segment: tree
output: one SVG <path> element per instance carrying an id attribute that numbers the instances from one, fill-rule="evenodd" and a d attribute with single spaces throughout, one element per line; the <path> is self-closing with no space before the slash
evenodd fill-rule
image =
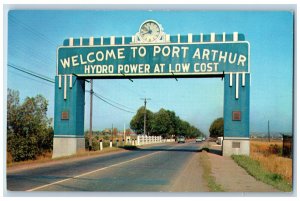
<path id="1" fill-rule="evenodd" d="M 180 135 L 180 136 L 184 136 L 188 138 L 194 138 L 200 136 L 204 136 L 204 134 L 197 128 L 193 126 L 189 123 L 185 121 L 180 119 L 179 128 L 179 132 L 177 136 Z"/>
<path id="2" fill-rule="evenodd" d="M 179 128 L 179 124 L 180 120 L 173 111 L 166 110 L 162 108 L 156 113 L 154 113 L 152 123 L 151 121 L 152 129 L 152 133 L 158 135 L 160 135 L 165 138 L 167 137 L 171 137 L 171 135 L 176 135 L 178 132 Z"/>
<path id="3" fill-rule="evenodd" d="M 211 125 L 209 130 L 210 134 L 210 137 L 222 137 L 224 134 L 224 122 L 223 118 L 219 118 L 215 119 Z"/>
<path id="4" fill-rule="evenodd" d="M 144 106 L 143 106 L 139 108 L 136 114 L 132 119 L 130 122 L 130 127 L 135 133 L 139 134 L 143 134 L 144 132 Z M 153 117 L 153 113 L 149 110 L 146 109 L 146 128 L 147 134 L 151 129 L 151 124 L 150 126 Z"/>
<path id="5" fill-rule="evenodd" d="M 35 97 L 27 97 L 22 105 L 19 102 L 19 93 L 20 92 L 8 89 L 7 112 L 7 147 L 12 156 L 14 161 L 19 161 L 31 159 L 35 159 L 37 155 L 39 155 L 46 151 L 52 150 L 53 138 L 53 128 L 51 127 L 51 123 L 52 119 L 48 119 L 46 114 L 47 110 L 48 102 L 43 96 L 39 95 Z"/>
<path id="6" fill-rule="evenodd" d="M 187 136 L 189 127 L 190 127 L 190 124 L 187 122 L 183 120 L 180 120 L 179 125 L 179 130 L 178 135 L 183 136 Z"/>
<path id="7" fill-rule="evenodd" d="M 179 118 L 174 111 L 172 111 L 161 108 L 157 113 L 153 113 L 147 109 L 147 132 L 153 135 L 158 135 L 164 138 L 169 138 L 173 135 L 178 136 L 185 136 L 189 138 L 193 138 L 199 136 L 204 136 L 204 134 L 197 128 L 191 125 L 187 122 Z M 140 107 L 135 116 L 131 119 L 130 125 L 131 129 L 133 130 L 138 134 L 142 134 L 144 129 L 144 107 Z"/>
<path id="8" fill-rule="evenodd" d="M 16 120 L 18 115 L 19 99 L 19 92 L 17 91 L 12 90 L 8 89 L 7 102 L 7 133 L 8 137 L 12 135 L 13 135 L 14 131 L 12 125 L 17 123 Z"/>

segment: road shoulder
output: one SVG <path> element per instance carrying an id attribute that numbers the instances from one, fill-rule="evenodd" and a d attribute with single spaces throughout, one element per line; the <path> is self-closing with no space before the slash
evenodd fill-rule
<path id="1" fill-rule="evenodd" d="M 230 192 L 280 192 L 273 187 L 262 182 L 257 180 L 246 172 L 242 167 L 238 166 L 230 157 L 226 157 L 211 153 L 208 153 L 209 159 L 211 161 L 212 175 L 216 178 L 216 183 L 220 184 L 225 191 Z"/>
<path id="2" fill-rule="evenodd" d="M 173 185 L 170 189 L 171 192 L 209 192 L 209 190 L 206 183 L 203 179 L 202 175 L 203 171 L 202 167 L 200 163 L 199 156 L 200 153 L 194 153 L 192 157 L 189 160 L 181 172 L 174 181 Z"/>

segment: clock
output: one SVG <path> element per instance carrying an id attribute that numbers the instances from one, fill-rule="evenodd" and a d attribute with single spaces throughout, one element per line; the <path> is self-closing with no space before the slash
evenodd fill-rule
<path id="1" fill-rule="evenodd" d="M 144 22 L 140 27 L 139 33 L 140 37 L 141 40 L 146 43 L 157 42 L 155 41 L 159 40 L 162 34 L 162 29 L 161 27 L 156 21 L 152 20 L 148 20 Z"/>

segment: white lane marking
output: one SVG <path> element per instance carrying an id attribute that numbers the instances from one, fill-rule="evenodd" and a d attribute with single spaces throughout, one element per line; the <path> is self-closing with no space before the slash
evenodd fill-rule
<path id="1" fill-rule="evenodd" d="M 27 192 L 29 192 L 36 191 L 36 190 L 51 186 L 57 184 L 74 179 L 84 176 L 100 171 L 113 167 L 117 166 L 130 162 L 144 158 L 158 153 L 162 151 L 157 151 L 159 152 L 156 152 L 139 157 L 126 161 L 112 165 L 98 169 L 96 169 L 96 170 L 81 174 L 70 178 L 58 181 L 48 184 L 44 185 L 34 188 L 27 190 Z"/>

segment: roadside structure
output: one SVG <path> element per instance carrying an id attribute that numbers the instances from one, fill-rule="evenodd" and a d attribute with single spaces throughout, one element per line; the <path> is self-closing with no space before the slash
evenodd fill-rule
<path id="1" fill-rule="evenodd" d="M 75 154 L 79 150 L 84 148 L 84 111 L 85 89 L 85 79 L 125 79 L 170 78 L 219 77 L 224 79 L 224 128 L 223 155 L 240 154 L 249 155 L 249 105 L 250 83 L 250 44 L 245 39 L 244 35 L 237 32 L 216 34 L 217 33 L 204 34 L 170 35 L 164 32 L 162 25 L 153 20 L 148 20 L 142 23 L 137 33 L 129 37 L 122 36 L 118 37 L 112 36 L 108 37 L 70 38 L 65 40 L 62 46 L 57 49 L 57 68 L 55 80 L 55 105 L 53 158 Z"/>

